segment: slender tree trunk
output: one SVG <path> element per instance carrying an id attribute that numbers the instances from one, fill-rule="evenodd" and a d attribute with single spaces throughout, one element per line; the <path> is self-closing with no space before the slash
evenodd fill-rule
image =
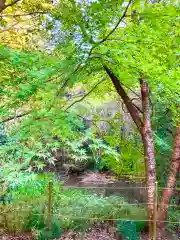
<path id="1" fill-rule="evenodd" d="M 172 158 L 170 170 L 167 181 L 166 188 L 163 189 L 163 191 L 160 203 L 159 202 L 158 213 L 158 220 L 157 224 L 158 230 L 158 239 L 163 239 L 164 236 L 163 235 L 165 227 L 165 221 L 167 217 L 167 214 L 171 198 L 172 197 L 175 186 L 176 186 L 177 176 L 180 170 L 180 126 L 179 124 L 176 128 L 176 132 L 175 136 L 173 153 Z"/>
<path id="2" fill-rule="evenodd" d="M 128 95 L 126 93 L 119 80 L 113 72 L 106 66 L 104 66 L 104 69 L 109 76 L 113 84 L 124 103 L 129 112 L 141 135 L 144 149 L 145 171 L 147 177 L 146 182 L 148 190 L 148 211 L 149 229 L 150 233 L 152 232 L 154 209 L 153 205 L 155 196 L 155 183 L 156 177 L 155 166 L 154 147 L 153 136 L 151 126 L 150 116 L 149 97 L 149 93 L 148 84 L 144 81 L 142 77 L 141 77 L 140 81 L 141 87 L 142 103 L 143 113 L 143 122 L 141 118 L 139 110 L 135 107 Z"/>
<path id="3" fill-rule="evenodd" d="M 143 144 L 144 148 L 144 155 L 147 172 L 147 182 L 148 202 L 148 212 L 149 228 L 149 232 L 152 233 L 153 227 L 154 204 L 155 194 L 155 189 L 156 173 L 154 148 L 154 144 L 152 131 L 150 117 L 149 93 L 149 89 L 148 85 L 146 81 L 144 81 L 143 76 L 142 76 L 140 80 L 141 87 L 142 105 L 143 112 L 143 116 L 142 137 Z"/>

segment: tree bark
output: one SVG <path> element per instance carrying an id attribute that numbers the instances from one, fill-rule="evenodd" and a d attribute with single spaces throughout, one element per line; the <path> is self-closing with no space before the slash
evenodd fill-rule
<path id="1" fill-rule="evenodd" d="M 176 132 L 175 136 L 173 152 L 171 164 L 171 166 L 167 181 L 166 188 L 163 189 L 161 200 L 158 207 L 157 227 L 158 229 L 158 239 L 163 239 L 163 233 L 165 228 L 165 224 L 164 223 L 167 217 L 168 210 L 171 198 L 173 195 L 174 189 L 176 185 L 177 177 L 178 174 L 180 170 L 180 126 L 179 124 L 176 128 Z"/>
<path id="2" fill-rule="evenodd" d="M 147 177 L 147 183 L 148 203 L 148 212 L 149 230 L 150 234 L 152 233 L 153 229 L 153 223 L 154 207 L 155 193 L 156 187 L 155 189 L 156 173 L 155 157 L 154 148 L 154 144 L 152 131 L 150 118 L 150 114 L 149 93 L 149 89 L 148 85 L 146 81 L 145 82 L 142 75 L 140 79 L 141 89 L 142 102 L 143 116 L 142 137 L 143 144 L 144 150 L 144 155 L 147 172 L 146 171 Z"/>
<path id="3" fill-rule="evenodd" d="M 5 1 L 7 0 L 0 0 L 0 12 L 1 12 L 6 8 L 5 5 Z"/>

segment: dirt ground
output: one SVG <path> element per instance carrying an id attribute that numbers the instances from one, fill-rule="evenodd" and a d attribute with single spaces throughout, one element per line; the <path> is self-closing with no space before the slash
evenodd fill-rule
<path id="1" fill-rule="evenodd" d="M 1 234 L 0 232 L 0 240 L 35 240 L 32 234 L 31 233 L 27 233 L 11 234 L 3 234 L 5 233 Z"/>
<path id="2" fill-rule="evenodd" d="M 86 233 L 82 234 L 75 233 L 70 231 L 64 234 L 59 240 L 125 240 L 120 234 L 116 233 L 115 232 L 113 228 L 110 228 L 105 225 L 99 224 L 95 226 L 94 226 L 88 231 Z M 177 236 L 167 236 L 169 237 L 164 237 L 163 240 L 180 240 Z M 142 233 L 141 236 L 141 240 L 149 240 L 148 234 L 146 233 Z"/>
<path id="3" fill-rule="evenodd" d="M 124 240 L 121 236 L 114 233 L 113 229 L 110 229 L 104 226 L 97 225 L 95 226 L 94 226 L 88 231 L 83 234 L 77 233 L 70 231 L 66 233 L 64 233 L 62 237 L 59 239 L 56 240 Z M 16 235 L 10 234 L 5 234 L 1 235 L 0 233 L 0 240 L 35 240 L 31 233 L 26 233 L 22 234 L 14 234 Z M 162 239 L 165 240 L 180 240 L 180 238 L 177 236 L 171 237 L 173 236 L 166 238 Z M 147 233 L 143 233 L 141 236 L 141 240 L 149 240 L 148 237 Z"/>
<path id="4" fill-rule="evenodd" d="M 59 240 L 94 240 L 120 240 L 123 238 L 116 238 L 114 233 L 114 229 L 111 227 L 101 224 L 97 224 L 90 229 L 84 233 L 80 233 L 68 232 L 63 235 Z"/>

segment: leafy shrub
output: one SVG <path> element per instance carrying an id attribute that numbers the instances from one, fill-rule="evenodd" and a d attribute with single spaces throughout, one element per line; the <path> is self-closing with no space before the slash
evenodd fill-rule
<path id="1" fill-rule="evenodd" d="M 89 191 L 73 189 L 62 189 L 61 184 L 54 179 L 53 182 L 53 219 L 57 221 L 60 226 L 61 224 L 61 229 L 69 229 L 80 230 L 85 229 L 92 224 L 99 221 L 103 221 L 116 218 L 135 219 L 146 219 L 146 210 L 133 205 L 129 205 L 123 198 L 116 196 L 102 197 Z M 50 176 L 37 176 L 35 179 L 23 185 L 12 191 L 13 201 L 9 204 L 2 207 L 4 213 L 0 217 L 4 223 L 4 227 L 8 230 L 14 232 L 34 229 L 38 230 L 40 235 L 47 233 L 44 227 L 47 213 L 47 204 L 48 194 L 47 192 Z M 53 227 L 56 228 L 57 224 Z"/>
<path id="2" fill-rule="evenodd" d="M 117 226 L 118 230 L 121 234 L 126 240 L 140 240 L 140 232 L 138 231 L 137 230 L 136 222 L 132 221 L 118 221 Z"/>
<path id="3" fill-rule="evenodd" d="M 148 230 L 148 222 L 146 221 L 137 221 L 136 224 L 136 229 L 138 232 L 145 231 L 147 228 Z"/>
<path id="4" fill-rule="evenodd" d="M 129 205 L 123 198 L 117 196 L 103 197 L 91 193 L 86 191 L 69 189 L 62 191 L 61 195 L 57 195 L 57 199 L 55 202 L 56 206 L 54 208 L 57 215 L 66 217 L 59 217 L 63 220 L 62 224 L 64 228 L 85 228 L 89 225 L 99 221 L 104 221 L 110 219 L 122 218 L 129 219 L 146 219 L 146 210 L 133 205 Z"/>
<path id="5" fill-rule="evenodd" d="M 61 223 L 54 217 L 53 217 L 51 226 L 49 230 L 47 229 L 46 218 L 45 214 L 41 214 L 36 210 L 32 212 L 32 213 L 25 224 L 24 230 L 25 229 L 29 231 L 30 231 L 34 230 L 37 240 L 46 240 L 50 239 L 59 238 L 61 235 Z"/>
<path id="6" fill-rule="evenodd" d="M 29 218 L 34 210 L 38 211 L 38 213 L 43 214 L 45 214 L 45 210 L 47 203 L 47 184 L 51 176 L 45 175 L 47 176 L 34 176 L 34 180 L 29 181 L 23 184 L 22 184 L 15 188 L 12 188 L 10 192 L 12 198 L 11 202 L 4 205 L 0 205 L 0 222 L 3 228 L 7 229 L 10 232 L 17 232 L 26 230 L 26 223 L 28 222 Z"/>
<path id="7" fill-rule="evenodd" d="M 144 174 L 144 164 L 142 160 L 143 158 L 142 144 L 141 141 L 135 132 L 129 135 L 123 137 L 122 138 L 121 133 L 118 129 L 119 129 L 119 122 L 111 122 L 111 123 L 114 127 L 114 129 L 109 133 L 111 134 L 104 137 L 104 138 L 111 148 L 119 149 L 118 150 L 119 153 L 117 158 L 116 159 L 111 155 L 104 154 L 102 157 L 102 162 L 103 162 L 118 175 L 124 175 L 143 176 Z"/>
<path id="8" fill-rule="evenodd" d="M 61 226 L 60 221 L 56 220 L 58 219 L 53 218 L 52 224 L 50 229 L 48 230 L 45 223 L 45 219 L 42 217 L 36 217 L 40 215 L 37 214 L 33 220 L 35 221 L 31 222 L 31 230 L 34 229 L 36 233 L 36 239 L 39 240 L 46 240 L 58 238 L 61 236 Z"/>
<path id="9" fill-rule="evenodd" d="M 180 222 L 179 224 L 180 216 L 180 210 L 176 209 L 172 207 L 170 207 L 168 211 L 168 222 L 166 226 L 166 228 L 169 232 L 174 233 L 178 232 L 179 230 L 180 232 Z"/>
<path id="10" fill-rule="evenodd" d="M 40 214 L 39 213 L 37 210 L 33 211 L 32 213 L 27 220 L 27 222 L 25 222 L 25 229 L 28 230 L 37 229 L 35 230 L 40 230 L 46 227 L 45 220 L 44 216 Z"/>

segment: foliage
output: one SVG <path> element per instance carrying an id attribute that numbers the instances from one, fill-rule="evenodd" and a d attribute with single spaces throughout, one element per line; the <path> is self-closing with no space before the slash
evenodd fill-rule
<path id="1" fill-rule="evenodd" d="M 166 226 L 166 229 L 170 232 L 175 233 L 179 231 L 179 224 L 180 212 L 176 207 L 175 209 L 172 207 L 170 207 L 168 211 L 168 222 Z"/>
<path id="2" fill-rule="evenodd" d="M 137 231 L 136 227 L 136 223 L 132 221 L 119 221 L 117 224 L 118 230 L 121 234 L 123 237 L 124 238 L 128 240 L 139 240 L 140 238 L 140 232 Z"/>
<path id="3" fill-rule="evenodd" d="M 154 132 L 155 147 L 156 155 L 156 170 L 158 183 L 162 186 L 164 186 L 166 182 L 167 178 L 166 180 L 169 170 L 169 166 L 171 159 L 173 142 L 174 130 L 174 125 L 172 119 L 172 114 L 173 114 L 169 108 L 168 109 L 168 105 L 164 105 L 161 103 L 156 103 L 156 113 L 152 118 L 152 125 Z"/>
<path id="4" fill-rule="evenodd" d="M 179 70 L 176 60 L 177 56 L 177 34 L 178 28 L 176 20 L 176 16 L 178 12 L 177 6 L 173 3 L 165 4 L 143 4 L 137 3 L 131 6 L 128 10 L 130 14 L 135 9 L 140 17 L 136 22 L 133 18 L 125 19 L 126 25 L 118 28 L 107 38 L 103 39 L 111 30 L 114 23 L 118 21 L 117 17 L 120 11 L 124 11 L 126 7 L 121 0 L 117 5 L 110 1 L 104 1 L 90 2 L 89 4 L 69 1 L 64 2 L 60 1 L 50 7 L 51 17 L 44 18 L 45 25 L 49 25 L 53 36 L 53 28 L 59 29 L 62 37 L 58 44 L 54 40 L 54 50 L 49 54 L 44 51 L 34 51 L 33 53 L 26 51 L 9 50 L 3 46 L 1 48 L 1 58 L 3 62 L 1 80 L 1 115 L 5 118 L 17 111 L 30 112 L 29 116 L 26 116 L 24 120 L 17 129 L 20 141 L 26 141 L 33 138 L 34 142 L 38 142 L 44 137 L 52 140 L 54 136 L 61 136 L 62 140 L 61 143 L 65 144 L 75 152 L 78 150 L 71 138 L 77 139 L 77 133 L 72 129 L 77 122 L 77 118 L 73 117 L 73 111 L 66 112 L 67 101 L 64 96 L 66 90 L 73 87 L 78 83 L 82 83 L 88 87 L 98 79 L 104 75 L 103 64 L 108 65 L 128 88 L 137 88 L 139 80 L 139 74 L 143 72 L 150 85 L 152 94 L 158 100 L 165 105 L 167 104 L 167 99 L 171 99 L 170 109 L 176 110 L 178 81 L 177 74 Z M 128 144 L 128 153 L 122 150 L 121 159 L 125 164 L 121 161 L 117 170 L 119 173 L 132 171 L 129 167 L 131 159 L 136 165 L 134 171 L 140 172 L 144 169 L 140 163 L 141 159 L 141 147 L 137 149 Z M 26 2 L 22 2 L 22 11 L 35 11 L 42 8 L 43 11 L 49 7 L 45 3 L 38 3 L 29 4 Z M 111 94 L 113 89 L 106 80 L 99 89 L 100 95 Z M 107 157 L 111 165 L 116 166 L 117 158 Z M 84 152 L 80 149 L 77 155 L 85 158 Z M 127 142 L 124 141 L 120 148 L 127 149 Z M 96 12 L 99 8 L 104 10 L 102 13 L 97 15 Z M 116 135 L 113 138 L 110 142 L 116 141 Z M 158 21 L 151 16 L 158 16 Z M 46 32 L 46 26 L 43 31 Z M 27 127 L 32 128 L 27 130 Z"/>
<path id="5" fill-rule="evenodd" d="M 37 210 L 40 215 L 40 216 L 44 216 L 46 207 L 47 199 L 47 182 L 51 180 L 53 176 L 49 175 L 43 176 L 34 176 L 34 179 L 31 179 L 23 184 L 23 183 L 18 184 L 15 188 L 11 188 L 10 195 L 11 193 L 11 198 L 12 198 L 9 204 L 1 205 L 0 212 L 1 210 L 1 219 L 0 221 L 3 227 L 9 231 L 12 232 L 12 231 L 17 232 L 21 231 L 26 230 L 29 228 L 29 221 L 31 216 L 32 218 L 32 213 L 36 212 Z M 41 219 L 37 219 L 37 224 L 40 224 L 39 221 Z"/>
<path id="6" fill-rule="evenodd" d="M 38 211 L 36 210 L 35 209 L 29 217 L 27 221 L 26 226 L 25 228 L 30 231 L 33 229 L 37 230 L 41 230 L 45 228 L 46 226 L 46 225 L 45 221 L 44 216 L 40 215 Z"/>
<path id="7" fill-rule="evenodd" d="M 29 218 L 27 222 L 26 229 L 27 230 L 34 231 L 35 235 L 37 240 L 45 240 L 59 238 L 61 235 L 61 223 L 57 219 L 53 219 L 52 222 L 51 229 L 49 230 L 47 230 L 47 228 L 44 216 L 40 215 L 39 214 L 38 212 L 34 211 Z"/>
<path id="8" fill-rule="evenodd" d="M 0 124 L 0 145 L 4 145 L 7 141 L 7 137 L 5 133 L 3 124 Z"/>
<path id="9" fill-rule="evenodd" d="M 46 94 L 46 95 L 51 93 L 53 87 L 54 91 L 58 83 L 51 83 L 46 80 L 53 76 L 54 78 L 58 77 L 60 70 L 59 71 L 56 69 L 60 68 L 60 63 L 56 62 L 56 58 L 50 58 L 45 54 L 38 52 L 31 53 L 29 52 L 11 51 L 5 47 L 1 45 L 0 51 L 1 59 L 3 66 L 1 66 L 2 75 L 1 76 L 1 92 L 0 92 L 2 108 L 1 109 L 1 116 L 6 116 L 10 109 L 12 115 L 16 110 L 23 111 L 19 109 L 25 104 L 25 111 L 29 111 L 31 108 L 27 103 L 30 99 L 30 104 L 34 101 L 34 110 L 38 110 L 38 100 L 42 97 L 40 93 L 42 89 L 46 90 L 48 85 L 49 89 Z M 36 92 L 40 94 L 34 99 L 32 98 Z M 53 104 L 53 98 L 51 95 L 51 104 Z M 44 96 L 44 100 L 48 97 Z M 45 105 L 44 107 L 50 107 Z"/>
<path id="10" fill-rule="evenodd" d="M 0 157 L 1 187 L 6 189 L 9 184 L 12 183 L 22 184 L 34 178 L 34 171 L 42 170 L 47 163 L 54 165 L 56 160 L 54 157 L 53 152 L 59 149 L 65 148 L 68 153 L 70 160 L 81 166 L 85 165 L 89 162 L 88 153 L 83 147 L 83 143 L 90 140 L 89 149 L 93 152 L 98 151 L 98 149 L 104 149 L 105 155 L 118 160 L 118 153 L 106 145 L 100 140 L 97 139 L 91 131 L 87 130 L 79 132 L 76 129 L 83 127 L 82 123 L 77 119 L 75 115 L 69 115 L 61 113 L 57 117 L 53 119 L 54 123 L 51 127 L 51 122 L 44 125 L 38 123 L 29 118 L 20 125 L 20 128 L 16 127 L 17 134 L 12 136 L 17 140 L 14 142 L 8 142 L 7 144 L 0 146 Z M 59 124 L 63 121 L 63 127 L 59 129 Z M 60 140 L 54 136 L 61 136 Z M 39 127 L 37 132 L 37 123 Z"/>
<path id="11" fill-rule="evenodd" d="M 0 39 L 1 43 L 12 48 L 27 49 L 32 50 L 43 47 L 46 37 L 43 30 L 42 25 L 46 18 L 46 16 L 50 16 L 55 6 L 51 3 L 53 2 L 49 0 L 38 1 L 40 0 L 30 2 L 26 0 L 21 1 L 5 1 L 6 5 L 11 2 L 15 4 L 4 9 L 0 14 L 1 17 L 0 22 Z"/>
<path id="12" fill-rule="evenodd" d="M 119 175 L 131 175 L 133 176 L 144 175 L 144 170 L 143 155 L 142 146 L 140 141 L 139 136 L 137 136 L 135 131 L 132 127 L 131 131 L 131 133 L 126 132 L 126 130 L 122 131 L 121 130 L 122 128 L 119 121 L 115 122 L 116 121 L 110 121 L 111 125 L 111 129 L 108 135 L 104 136 L 104 140 L 113 148 L 118 148 L 120 153 L 118 161 L 113 161 L 115 160 L 111 157 L 107 157 L 105 153 L 102 158 L 105 163 Z"/>
<path id="13" fill-rule="evenodd" d="M 92 128 L 88 131 L 82 130 L 84 119 L 66 98 L 66 94 L 79 84 L 90 92 L 93 86 L 105 75 L 104 66 L 108 66 L 120 80 L 127 92 L 139 100 L 139 78 L 142 73 L 150 87 L 150 94 L 153 101 L 159 104 L 155 106 L 156 114 L 153 118 L 153 125 L 155 142 L 158 179 L 163 184 L 165 180 L 168 161 L 171 150 L 172 138 L 166 135 L 166 126 L 170 127 L 173 133 L 173 127 L 179 119 L 179 64 L 178 60 L 179 54 L 178 36 L 179 32 L 178 20 L 179 12 L 179 4 L 175 1 L 160 1 L 151 3 L 150 1 L 131 1 L 128 6 L 126 1 L 101 0 L 95 1 L 51 1 L 47 0 L 39 1 L 28 1 L 24 0 L 3 9 L 0 13 L 1 36 L 0 57 L 0 68 L 1 72 L 0 81 L 0 120 L 6 122 L 5 131 L 8 137 L 16 141 L 6 142 L 4 133 L 0 135 L 0 161 L 0 173 L 2 177 L 2 193 L 6 192 L 9 184 L 13 182 L 23 184 L 35 177 L 31 170 L 43 168 L 46 162 L 54 162 L 51 152 L 65 146 L 74 161 L 87 161 L 86 151 L 82 148 L 83 142 L 88 139 L 92 140 L 91 149 L 93 153 L 100 150 L 104 150 L 103 161 L 120 174 L 125 173 L 142 173 L 144 167 L 141 162 L 142 148 L 136 133 L 120 140 L 119 129 L 120 122 L 115 122 L 112 132 L 103 137 L 110 146 L 103 144 L 102 140 L 96 139 L 96 131 Z M 107 200 L 80 192 L 72 192 L 72 199 L 67 191 L 63 191 L 61 196 L 68 205 L 75 198 L 73 209 L 65 205 L 58 214 L 65 210 L 69 213 L 74 213 L 74 207 L 85 203 L 85 199 L 89 208 L 84 209 L 86 216 L 101 216 L 120 215 L 124 209 L 115 207 L 118 200 L 113 199 L 110 205 Z M 112 83 L 107 79 L 99 85 L 93 96 L 99 101 L 108 97 L 113 100 L 117 98 Z M 29 215 L 29 210 L 18 218 L 11 213 L 17 203 L 14 199 L 13 205 L 6 205 L 12 211 L 8 214 L 10 229 L 22 229 L 22 223 Z M 167 120 L 163 109 L 170 109 L 171 115 Z M 44 191 L 43 193 L 33 206 L 38 205 L 45 195 Z M 120 155 L 112 147 L 120 146 L 121 150 Z M 30 199 L 27 195 L 27 201 L 20 199 L 25 207 Z M 65 225 L 73 226 L 74 222 L 68 219 Z M 158 156 L 159 152 L 165 154 L 167 158 L 162 157 Z M 42 190 L 36 189 L 38 197 L 40 194 Z M 100 204 L 105 206 L 100 213 Z M 77 210 L 77 216 L 83 214 Z M 18 194 L 14 192 L 16 200 Z M 5 217 L 3 221 L 7 224 Z M 93 213 L 90 211 L 93 206 Z M 91 100 L 86 101 L 91 104 Z M 57 200 L 61 203 L 61 198 Z"/>
<path id="14" fill-rule="evenodd" d="M 146 213 L 145 209 L 127 204 L 123 198 L 115 196 L 107 197 L 102 197 L 92 192 L 84 191 L 83 190 L 67 189 L 63 190 L 60 185 L 54 178 L 53 183 L 53 219 L 60 221 L 60 225 L 61 229 L 67 229 L 71 228 L 76 229 L 86 229 L 92 223 L 113 218 L 137 219 L 146 218 Z M 4 224 L 4 227 L 10 231 L 18 231 L 27 230 L 31 227 L 35 229 L 43 228 L 44 224 L 44 219 L 46 219 L 46 214 L 48 194 L 47 195 L 48 183 L 52 177 L 52 176 L 43 175 L 45 176 L 36 176 L 35 180 L 31 180 L 25 184 L 21 185 L 15 190 L 11 191 L 12 197 L 12 202 L 1 207 L 1 220 L 0 222 Z"/>
<path id="15" fill-rule="evenodd" d="M 82 149 L 83 142 L 89 138 L 92 142 L 91 147 L 93 151 L 99 148 L 106 148 L 106 152 L 115 156 L 117 154 L 99 141 L 88 131 L 83 131 L 84 125 L 82 119 L 78 116 L 76 112 L 68 112 L 60 108 L 65 102 L 65 98 L 57 98 L 59 81 L 57 81 L 57 77 L 63 72 L 60 70 L 64 65 L 63 61 L 57 61 L 57 57 L 51 57 L 45 54 L 38 52 L 32 54 L 27 52 L 11 51 L 2 46 L 1 49 L 1 56 L 8 68 L 13 74 L 14 81 L 10 81 L 10 77 L 2 75 L 2 87 L 1 97 L 3 105 L 1 112 L 3 117 L 9 116 L 11 112 L 21 111 L 22 108 L 28 113 L 20 122 L 16 121 L 16 114 L 13 125 L 6 124 L 10 136 L 17 140 L 16 142 L 7 144 L 1 147 L 1 161 L 2 171 L 6 170 L 8 174 L 8 178 L 14 181 L 14 177 L 19 177 L 18 171 L 31 171 L 35 168 L 42 169 L 45 164 L 44 162 L 55 163 L 51 153 L 59 148 L 66 148 L 74 161 L 87 161 L 86 151 Z M 3 73 L 6 74 L 6 71 L 3 67 Z M 51 76 L 52 82 L 48 80 Z M 12 171 L 13 176 L 9 173 Z"/>
<path id="16" fill-rule="evenodd" d="M 125 19 L 126 25 L 118 28 L 110 35 L 108 40 L 101 42 L 103 38 L 112 28 L 109 26 L 114 26 L 117 21 L 117 17 L 116 12 L 122 12 L 125 8 L 124 4 L 120 1 L 119 3 L 114 5 L 111 1 L 101 1 L 93 2 L 88 4 L 74 3 L 67 1 L 67 3 L 59 3 L 59 13 L 54 16 L 60 21 L 65 30 L 63 31 L 71 31 L 73 37 L 69 39 L 69 44 L 72 44 L 72 38 L 77 43 L 76 36 L 80 34 L 79 48 L 81 52 L 76 54 L 83 56 L 85 60 L 89 49 L 93 47 L 92 53 L 86 67 L 92 71 L 94 67 L 99 72 L 103 72 L 102 63 L 109 64 L 123 82 L 130 86 L 137 86 L 139 75 L 141 72 L 145 73 L 146 77 L 149 82 L 154 93 L 159 95 L 159 89 L 171 98 L 173 97 L 175 102 L 175 96 L 171 96 L 171 91 L 175 90 L 178 85 L 178 81 L 177 74 L 179 70 L 176 62 L 177 56 L 177 36 L 178 28 L 176 20 L 178 13 L 178 9 L 175 3 L 146 4 L 139 3 L 135 4 L 128 10 L 132 13 L 135 8 L 139 17 L 137 22 L 130 19 Z M 103 17 L 95 12 L 100 8 L 102 11 Z M 67 15 L 73 15 L 73 18 L 67 20 Z M 163 101 L 167 102 L 161 93 L 160 95 Z M 110 6 L 107 11 L 107 4 Z M 65 15 L 61 14 L 65 10 Z M 158 16 L 156 19 L 152 16 Z M 85 27 L 86 33 L 83 32 Z M 77 35 L 73 35 L 75 32 Z"/>
<path id="17" fill-rule="evenodd" d="M 180 216 L 179 201 L 179 193 L 177 190 L 177 195 L 173 196 L 173 198 L 172 198 L 170 203 L 171 205 L 168 210 L 168 216 L 167 221 L 168 221 L 166 225 L 166 228 L 169 232 L 174 233 L 179 232 L 179 226 L 180 228 L 179 221 Z M 177 187 L 179 187 L 180 183 L 179 181 L 177 184 Z"/>
<path id="18" fill-rule="evenodd" d="M 63 191 L 62 195 L 58 196 L 58 198 L 55 209 L 55 213 L 66 217 L 62 217 L 64 221 L 64 227 L 73 228 L 77 229 L 78 228 L 86 228 L 90 224 L 100 221 L 104 221 L 109 219 L 120 218 L 127 218 L 125 219 L 132 218 L 146 218 L 146 214 L 143 208 L 140 208 L 136 206 L 132 206 L 127 204 L 124 199 L 116 196 L 105 197 L 101 197 L 88 192 L 87 191 L 83 192 L 79 190 L 68 189 Z"/>

